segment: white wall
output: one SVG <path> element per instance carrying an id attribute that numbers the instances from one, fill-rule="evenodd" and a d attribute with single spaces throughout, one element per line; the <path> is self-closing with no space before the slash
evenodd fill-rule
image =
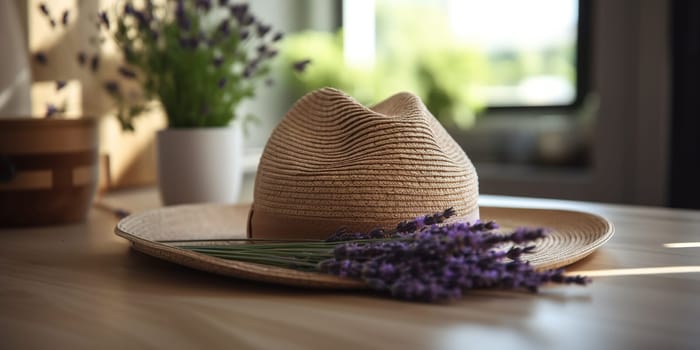
<path id="1" fill-rule="evenodd" d="M 662 206 L 667 202 L 667 175 L 669 146 L 668 133 L 670 123 L 668 37 L 668 0 L 619 0 L 611 1 L 597 0 L 593 2 L 592 21 L 592 88 L 600 95 L 600 108 L 597 114 L 592 136 L 592 149 L 593 163 L 590 171 L 553 171 L 530 169 L 517 169 L 508 174 L 508 169 L 495 170 L 480 176 L 482 192 L 488 193 L 585 200 Z"/>

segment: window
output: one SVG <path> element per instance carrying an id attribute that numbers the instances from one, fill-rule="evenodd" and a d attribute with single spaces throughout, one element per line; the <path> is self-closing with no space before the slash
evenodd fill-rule
<path id="1" fill-rule="evenodd" d="M 342 8 L 342 29 L 337 33 L 304 33 L 299 41 L 314 60 L 307 77 L 303 77 L 302 90 L 306 91 L 328 85 L 342 88 L 365 104 L 374 103 L 398 91 L 411 91 L 420 95 L 431 111 L 445 124 L 466 128 L 474 124 L 476 114 L 488 108 L 570 106 L 580 101 L 581 82 L 579 1 L 572 0 L 344 0 Z"/>
<path id="2" fill-rule="evenodd" d="M 420 61 L 427 55 L 442 56 L 443 70 L 464 69 L 469 75 L 461 77 L 455 74 L 437 74 L 436 79 L 445 79 L 444 86 L 456 85 L 451 79 L 473 80 L 474 94 L 483 99 L 488 106 L 518 106 L 567 105 L 574 102 L 576 93 L 576 67 L 578 4 L 577 0 L 542 0 L 530 1 L 506 0 L 378 0 L 374 1 L 344 1 L 344 33 L 346 58 L 352 63 L 373 64 L 378 60 L 385 59 L 399 65 L 406 76 L 412 73 L 403 62 L 431 65 Z M 448 66 L 451 60 L 463 62 L 455 66 Z"/>

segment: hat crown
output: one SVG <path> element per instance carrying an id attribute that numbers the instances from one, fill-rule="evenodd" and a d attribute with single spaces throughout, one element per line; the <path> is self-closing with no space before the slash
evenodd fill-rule
<path id="1" fill-rule="evenodd" d="M 390 228 L 401 220 L 454 207 L 459 215 L 471 219 L 478 219 L 478 184 L 476 172 L 468 157 L 424 105 L 418 96 L 408 93 L 399 93 L 370 108 L 365 107 L 341 91 L 330 88 L 324 88 L 305 95 L 293 106 L 272 133 L 261 158 L 255 184 L 254 200 L 249 221 L 249 235 L 256 238 L 323 238 L 342 226 L 359 232 L 378 227 Z"/>

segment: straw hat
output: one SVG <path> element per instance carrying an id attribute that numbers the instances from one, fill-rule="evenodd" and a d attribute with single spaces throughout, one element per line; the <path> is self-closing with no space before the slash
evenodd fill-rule
<path id="1" fill-rule="evenodd" d="M 477 174 L 472 164 L 460 147 L 426 108 L 417 96 L 407 93 L 399 93 L 369 109 L 337 89 L 324 88 L 308 94 L 295 104 L 272 133 L 259 164 L 249 225 L 249 236 L 256 238 L 324 238 L 342 226 L 354 231 L 365 231 L 379 227 L 393 227 L 399 221 L 454 207 L 462 220 L 473 221 L 479 218 Z"/>
<path id="2" fill-rule="evenodd" d="M 536 243 L 539 248 L 527 258 L 535 267 L 543 269 L 565 266 L 583 258 L 605 243 L 613 235 L 613 227 L 606 219 L 593 214 L 563 210 L 478 207 L 478 176 L 468 157 L 414 94 L 399 93 L 369 109 L 337 89 L 324 88 L 308 94 L 295 104 L 273 132 L 263 153 L 258 169 L 252 206 L 211 204 L 168 207 L 126 218 L 118 224 L 115 233 L 132 241 L 136 249 L 160 258 L 215 273 L 282 284 L 332 288 L 357 288 L 364 285 L 360 282 L 318 273 L 309 273 L 237 261 L 224 260 L 177 248 L 181 244 L 230 244 L 232 238 L 280 239 L 323 238 L 342 227 L 355 231 L 365 231 L 375 228 L 393 228 L 400 221 L 454 207 L 458 215 L 452 220 L 493 220 L 506 229 L 521 227 L 547 227 L 551 234 Z"/>

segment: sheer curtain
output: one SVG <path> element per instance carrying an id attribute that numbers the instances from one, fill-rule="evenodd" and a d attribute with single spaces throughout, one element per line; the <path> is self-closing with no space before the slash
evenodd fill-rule
<path id="1" fill-rule="evenodd" d="M 30 99 L 31 89 L 31 73 L 25 37 L 25 33 L 23 32 L 18 10 L 15 1 L 7 0 L 0 0 L 0 51 L 2 58 L 0 65 L 0 117 L 9 116 L 31 116 L 31 103 Z"/>

